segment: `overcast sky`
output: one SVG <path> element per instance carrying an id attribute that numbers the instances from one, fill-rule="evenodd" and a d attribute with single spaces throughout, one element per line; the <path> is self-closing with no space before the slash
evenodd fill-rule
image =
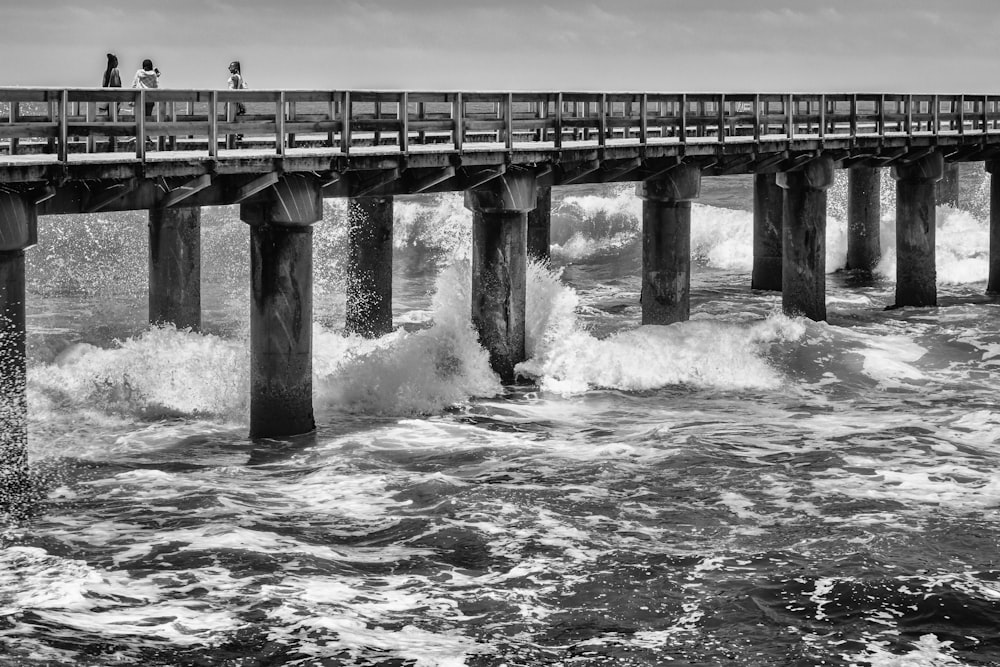
<path id="1" fill-rule="evenodd" d="M 116 0 L 0 0 L 0 85 L 99 86 L 109 50 L 119 55 L 123 84 L 128 87 L 143 58 L 150 58 L 163 71 L 162 87 L 225 88 L 229 60 L 240 59 L 247 82 L 254 88 L 465 90 L 722 91 L 856 91 L 970 93 L 1000 93 L 1000 0 L 500 0 Z"/>

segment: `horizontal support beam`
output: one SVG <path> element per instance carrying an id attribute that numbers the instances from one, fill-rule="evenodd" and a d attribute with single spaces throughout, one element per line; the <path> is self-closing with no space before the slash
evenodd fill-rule
<path id="1" fill-rule="evenodd" d="M 108 205 L 116 200 L 124 197 L 136 189 L 138 183 L 137 179 L 129 179 L 129 180 L 109 185 L 105 187 L 88 203 L 84 209 L 84 213 L 92 213 L 100 211 Z"/>
<path id="2" fill-rule="evenodd" d="M 163 208 L 168 208 L 198 193 L 211 185 L 211 176 L 206 174 L 196 178 L 181 186 L 170 191 L 162 203 Z"/>
<path id="3" fill-rule="evenodd" d="M 252 196 L 272 186 L 279 181 L 278 173 L 270 172 L 248 183 L 237 190 L 232 203 L 239 203 Z"/>

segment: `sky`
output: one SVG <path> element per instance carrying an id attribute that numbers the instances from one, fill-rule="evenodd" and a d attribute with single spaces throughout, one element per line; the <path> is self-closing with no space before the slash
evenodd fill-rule
<path id="1" fill-rule="evenodd" d="M 100 85 L 108 51 L 118 54 L 123 85 L 128 86 L 144 58 L 150 58 L 162 72 L 161 87 L 209 89 L 226 87 L 228 62 L 239 59 L 249 87 L 265 89 L 547 90 L 551 91 L 1000 93 L 1000 0 L 492 0 L 115 0 L 0 0 L 0 86 L 78 87 Z"/>

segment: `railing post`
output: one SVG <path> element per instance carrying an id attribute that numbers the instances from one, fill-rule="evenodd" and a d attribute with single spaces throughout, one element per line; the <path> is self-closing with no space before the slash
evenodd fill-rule
<path id="1" fill-rule="evenodd" d="M 648 95 L 643 93 L 640 100 L 640 133 L 639 137 L 641 145 L 646 145 L 648 137 L 648 120 L 647 116 L 648 112 Z"/>
<path id="2" fill-rule="evenodd" d="M 599 109 L 599 132 L 598 145 L 602 147 L 606 145 L 607 133 L 607 116 L 608 112 L 607 105 L 607 95 L 602 93 L 598 101 Z"/>
<path id="3" fill-rule="evenodd" d="M 408 151 L 409 128 L 408 121 L 409 117 L 408 100 L 408 93 L 403 91 L 399 103 L 399 118 L 401 122 L 401 128 L 399 132 L 399 150 L 404 153 Z"/>
<path id="4" fill-rule="evenodd" d="M 20 102 L 16 101 L 10 101 L 9 123 L 12 125 L 16 124 L 19 120 L 20 108 Z M 18 138 L 13 137 L 9 139 L 9 155 L 15 155 L 18 153 Z"/>
<path id="5" fill-rule="evenodd" d="M 276 103 L 275 116 L 276 133 L 275 144 L 276 154 L 282 158 L 285 154 L 285 93 L 283 91 L 279 93 L 279 98 Z"/>
<path id="6" fill-rule="evenodd" d="M 825 94 L 821 94 L 820 99 L 820 122 L 819 135 L 821 142 L 825 140 L 826 130 L 826 119 L 827 103 Z"/>
<path id="7" fill-rule="evenodd" d="M 718 102 L 718 121 L 719 143 L 725 143 L 725 94 L 720 94 Z"/>
<path id="8" fill-rule="evenodd" d="M 170 120 L 173 124 L 177 122 L 177 101 L 172 101 L 168 103 L 168 107 Z M 177 134 L 170 134 L 168 140 L 169 150 L 174 151 L 177 149 Z"/>
<path id="9" fill-rule="evenodd" d="M 787 140 L 790 141 L 794 138 L 794 102 L 792 93 L 786 96 L 786 116 L 787 136 Z"/>
<path id="10" fill-rule="evenodd" d="M 457 151 L 462 151 L 464 140 L 464 106 L 462 93 L 458 92 L 453 102 L 453 145 Z"/>
<path id="11" fill-rule="evenodd" d="M 155 103 L 154 110 L 154 120 L 158 123 L 162 122 L 164 113 L 163 102 Z M 156 140 L 156 149 L 159 151 L 163 151 L 165 147 L 165 142 L 166 140 L 162 133 L 158 133 Z"/>
<path id="12" fill-rule="evenodd" d="M 513 146 L 512 104 L 512 93 L 508 92 L 503 96 L 502 110 L 504 121 L 504 125 L 505 139 L 504 143 L 507 150 L 511 150 Z"/>
<path id="13" fill-rule="evenodd" d="M 113 124 L 117 124 L 119 121 L 119 104 L 116 100 L 115 102 L 109 102 L 109 116 L 110 120 Z M 114 128 L 113 127 L 108 137 L 108 152 L 116 152 L 117 139 L 115 134 L 113 134 Z"/>
<path id="14" fill-rule="evenodd" d="M 884 138 L 885 134 L 885 94 L 880 94 L 878 100 L 878 110 L 877 133 L 880 138 Z"/>
<path id="15" fill-rule="evenodd" d="M 557 97 L 555 127 L 554 148 L 559 149 L 562 147 L 563 121 L 563 92 L 558 92 Z"/>
<path id="16" fill-rule="evenodd" d="M 136 157 L 141 160 L 145 160 L 145 143 L 146 139 L 145 118 L 145 89 L 138 89 L 137 99 L 134 105 L 134 116 L 136 123 Z"/>
<path id="17" fill-rule="evenodd" d="M 682 93 L 681 97 L 680 120 L 680 126 L 679 130 L 680 142 L 682 144 L 686 144 L 687 132 L 687 95 Z"/>
<path id="18" fill-rule="evenodd" d="M 96 121 L 96 102 L 92 101 L 86 103 L 86 120 L 90 125 Z M 92 128 L 88 130 L 86 144 L 88 153 L 92 153 L 95 152 L 96 143 Z"/>
<path id="19" fill-rule="evenodd" d="M 218 153 L 218 92 L 213 90 L 210 94 L 209 110 L 208 117 L 208 155 L 213 158 L 217 157 Z"/>
<path id="20" fill-rule="evenodd" d="M 335 103 L 334 98 L 332 95 L 328 101 L 328 119 L 331 123 L 335 121 Z M 327 134 L 327 145 L 332 148 L 334 145 L 334 133 L 331 129 Z"/>
<path id="21" fill-rule="evenodd" d="M 753 134 L 755 143 L 759 141 L 761 137 L 762 125 L 763 120 L 761 110 L 761 102 L 759 94 L 755 94 L 753 103 L 754 115 L 754 127 Z"/>
<path id="22" fill-rule="evenodd" d="M 341 152 L 347 155 L 350 151 L 351 139 L 351 127 L 352 105 L 350 95 L 350 91 L 343 91 L 343 99 L 341 112 L 342 116 L 341 143 Z"/>
<path id="23" fill-rule="evenodd" d="M 60 94 L 59 117 L 58 159 L 64 162 L 68 160 L 68 112 L 69 108 L 68 103 L 68 90 L 62 90 Z"/>
<path id="24" fill-rule="evenodd" d="M 939 97 L 936 93 L 932 98 L 933 107 L 933 111 L 932 115 L 933 119 L 933 135 L 936 137 L 939 133 L 939 128 L 940 122 L 939 118 L 940 112 L 940 102 Z"/>
<path id="25" fill-rule="evenodd" d="M 959 95 L 959 109 L 958 113 L 959 131 L 959 135 L 961 136 L 965 134 L 965 100 L 964 95 Z"/>
<path id="26" fill-rule="evenodd" d="M 224 115 L 227 124 L 230 124 L 234 122 L 236 117 L 236 105 L 232 102 L 227 102 L 223 104 Z M 237 146 L 236 141 L 236 137 L 234 133 L 227 132 L 225 135 L 225 147 L 228 149 L 235 149 Z"/>
<path id="27" fill-rule="evenodd" d="M 857 95 L 853 94 L 851 97 L 850 106 L 850 128 L 852 139 L 852 143 L 856 142 L 858 129 L 858 114 Z"/>
<path id="28" fill-rule="evenodd" d="M 294 122 L 296 120 L 297 110 L 296 101 L 291 101 L 287 103 L 287 115 L 289 120 Z M 287 147 L 294 148 L 296 144 L 295 133 L 289 133 L 287 137 Z"/>

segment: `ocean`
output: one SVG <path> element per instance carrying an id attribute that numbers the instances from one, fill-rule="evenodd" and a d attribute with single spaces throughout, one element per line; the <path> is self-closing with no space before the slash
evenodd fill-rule
<path id="1" fill-rule="evenodd" d="M 317 433 L 282 441 L 248 440 L 249 232 L 234 207 L 205 208 L 202 219 L 203 332 L 146 324 L 147 220 L 145 212 L 42 217 L 38 245 L 28 251 L 29 455 L 44 494 L 25 521 L 0 521 L 0 666 L 101 665 L 489 667 L 551 665 L 1000 666 L 1000 303 L 984 295 L 988 261 L 988 182 L 980 163 L 963 165 L 961 205 L 937 207 L 938 308 L 894 308 L 894 181 L 883 172 L 882 261 L 874 281 L 846 275 L 846 176 L 829 191 L 827 323 L 784 316 L 779 293 L 752 291 L 752 181 L 750 176 L 708 177 L 692 210 L 692 312 L 690 322 L 640 327 L 641 205 L 632 185 L 554 188 L 551 263 L 529 266 L 527 385 L 501 387 L 469 323 L 471 214 L 458 194 L 399 197 L 395 201 L 394 332 L 374 341 L 344 334 L 346 204 L 332 199 L 315 231 L 314 393 Z"/>

